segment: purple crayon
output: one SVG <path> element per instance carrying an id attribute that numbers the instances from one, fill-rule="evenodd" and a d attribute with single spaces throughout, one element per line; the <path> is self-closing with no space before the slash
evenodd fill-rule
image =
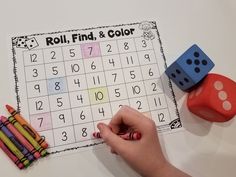
<path id="1" fill-rule="evenodd" d="M 22 153 L 30 162 L 34 161 L 34 156 L 20 143 L 19 142 L 17 139 L 11 132 L 2 122 L 0 119 L 0 130 L 2 130 L 2 131 L 12 142 Z"/>

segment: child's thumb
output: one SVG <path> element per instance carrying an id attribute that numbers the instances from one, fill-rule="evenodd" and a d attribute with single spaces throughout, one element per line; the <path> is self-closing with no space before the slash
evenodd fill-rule
<path id="1" fill-rule="evenodd" d="M 125 141 L 117 135 L 112 132 L 110 128 L 110 127 L 103 123 L 99 123 L 97 126 L 100 132 L 101 136 L 107 145 L 111 147 L 114 150 L 119 153 L 125 146 Z"/>

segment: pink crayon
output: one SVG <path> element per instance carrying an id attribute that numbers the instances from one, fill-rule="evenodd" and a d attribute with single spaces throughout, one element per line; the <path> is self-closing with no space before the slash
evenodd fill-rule
<path id="1" fill-rule="evenodd" d="M 36 159 L 40 158 L 40 153 L 31 145 L 19 131 L 10 123 L 6 117 L 2 116 L 1 115 L 0 119 L 5 126 L 11 131 L 13 135 L 15 135 L 21 144 L 25 146 Z"/>
<path id="2" fill-rule="evenodd" d="M 19 159 L 12 153 L 4 143 L 0 140 L 0 147 L 7 155 L 16 165 L 19 169 L 23 169 L 24 167 L 23 163 L 21 163 Z"/>
<path id="3" fill-rule="evenodd" d="M 116 134 L 118 135 L 125 140 L 140 140 L 141 138 L 141 134 L 140 132 L 132 131 L 133 132 L 121 133 Z M 94 137 L 99 139 L 102 138 L 100 132 L 94 132 L 93 135 Z"/>

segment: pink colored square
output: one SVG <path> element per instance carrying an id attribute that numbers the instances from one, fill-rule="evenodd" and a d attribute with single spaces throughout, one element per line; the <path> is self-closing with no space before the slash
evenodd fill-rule
<path id="1" fill-rule="evenodd" d="M 31 115 L 30 118 L 31 124 L 33 128 L 37 131 L 43 131 L 52 129 L 52 125 L 51 116 L 50 112 L 46 113 L 40 114 Z"/>
<path id="2" fill-rule="evenodd" d="M 88 58 L 97 57 L 101 56 L 100 46 L 98 42 L 93 42 L 95 43 L 91 43 L 81 44 L 82 57 L 84 58 Z"/>

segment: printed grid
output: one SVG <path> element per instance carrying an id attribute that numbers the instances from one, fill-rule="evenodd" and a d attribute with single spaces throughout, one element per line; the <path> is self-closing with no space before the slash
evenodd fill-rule
<path id="1" fill-rule="evenodd" d="M 25 62 L 24 61 L 26 82 L 28 89 L 27 101 L 29 100 L 30 121 L 33 126 L 37 120 L 38 114 L 32 114 L 32 105 L 30 100 L 36 100 L 39 98 L 46 98 L 48 105 L 48 109 L 41 113 L 41 117 L 47 118 L 46 125 L 51 125 L 51 127 L 44 127 L 44 129 L 37 129 L 43 134 L 51 131 L 53 142 L 51 142 L 51 147 L 89 140 L 91 137 L 87 134 L 86 138 L 78 137 L 76 139 L 76 134 L 80 133 L 74 129 L 82 125 L 82 134 L 86 129 L 91 128 L 90 132 L 96 131 L 96 123 L 99 121 L 94 119 L 94 114 L 90 112 L 91 120 L 83 123 L 79 123 L 74 121 L 73 111 L 82 107 L 74 107 L 71 103 L 71 99 L 70 94 L 77 91 L 71 91 L 68 85 L 70 79 L 76 76 L 82 78 L 86 76 L 83 81 L 87 83 L 81 91 L 93 92 L 93 89 L 98 89 L 107 95 L 107 99 L 101 103 L 92 104 L 90 95 L 89 97 L 88 95 L 89 103 L 83 107 L 88 111 L 97 105 L 107 105 L 112 113 L 107 117 L 101 121 L 109 121 L 111 117 L 117 110 L 111 109 L 114 107 L 114 103 L 125 103 L 132 106 L 135 99 L 144 99 L 146 102 L 145 106 L 148 107 L 143 112 L 152 112 L 147 116 L 151 117 L 160 125 L 161 122 L 157 122 L 157 119 L 154 119 L 154 115 L 163 115 L 164 111 L 167 120 L 165 120 L 164 124 L 170 123 L 170 118 L 168 109 L 166 103 L 166 99 L 161 90 L 156 93 L 149 94 L 148 92 L 146 83 L 158 80 L 160 75 L 155 52 L 152 42 L 143 40 L 142 38 L 127 38 L 127 39 L 108 41 L 97 43 L 98 50 L 100 50 L 100 56 L 99 54 L 92 57 L 88 57 L 81 46 L 87 46 L 84 44 L 65 47 L 61 47 L 53 48 L 53 51 L 60 51 L 63 59 L 56 62 L 46 62 L 45 57 L 49 49 L 38 50 L 39 55 L 42 55 L 43 60 L 39 61 L 37 65 Z M 104 74 L 113 71 L 114 67 L 109 69 L 103 61 L 101 61 L 101 70 L 94 72 L 87 72 L 85 61 L 91 59 L 94 61 L 99 58 L 102 60 L 108 56 L 112 56 L 112 55 L 117 57 L 120 62 L 120 66 L 115 71 L 121 72 L 124 80 L 117 83 L 109 84 L 107 78 Z M 51 110 L 52 106 L 49 98 L 60 94 L 67 95 L 65 100 L 68 100 L 68 106 L 58 111 L 65 111 L 63 114 L 70 115 L 72 121 L 65 126 L 54 127 L 53 119 L 58 110 Z M 109 91 L 109 88 L 122 85 L 125 86 L 126 97 L 117 101 L 111 100 L 112 96 Z M 84 72 L 71 75 L 66 71 L 66 64 L 76 60 L 82 63 Z M 94 74 L 103 74 L 105 80 L 105 84 L 99 87 L 89 88 L 89 78 L 91 73 Z M 128 87 L 136 82 L 142 83 L 143 89 L 145 93 L 140 97 L 130 96 Z M 74 47 L 77 46 L 81 52 L 81 58 L 69 60 L 65 58 L 65 48 Z M 157 109 L 150 108 L 149 98 L 153 98 L 151 96 L 162 96 L 166 105 Z M 49 75 L 46 68 L 52 64 L 60 64 L 58 66 L 63 73 L 55 78 L 45 78 Z M 111 55 L 104 54 L 101 50 L 101 44 L 110 42 L 116 45 L 118 50 Z M 37 91 L 37 87 L 34 86 L 35 81 L 40 82 L 47 88 L 42 92 L 46 93 L 39 96 L 31 96 L 35 93 L 30 94 L 30 89 L 33 85 Z M 33 68 L 33 73 L 37 73 L 34 67 L 38 67 L 38 72 L 42 67 L 44 71 L 42 78 L 32 81 L 28 78 L 29 68 Z M 129 81 L 125 79 L 127 72 L 134 68 L 140 71 L 139 81 Z M 136 61 L 136 65 L 132 65 L 128 67 L 124 64 L 124 60 L 121 61 L 125 54 L 133 54 L 133 53 L 137 55 Z M 53 79 L 57 79 L 65 85 L 57 94 L 50 90 L 51 88 L 50 84 Z M 154 63 L 144 63 L 140 59 L 141 52 L 142 53 L 152 51 L 153 53 Z M 149 66 L 157 66 L 158 76 L 150 79 L 145 76 L 145 71 L 147 71 Z M 123 51 L 120 45 L 121 41 L 133 41 L 134 45 L 132 51 Z M 150 43 L 149 49 L 140 49 L 136 42 L 141 39 L 141 40 Z M 72 133 L 72 139 L 66 139 L 66 129 Z M 56 140 L 55 139 L 56 135 L 62 134 L 61 142 Z M 24 60 L 26 60 L 26 56 L 24 53 Z M 149 70 L 149 74 L 154 72 Z M 53 72 L 55 73 L 56 69 L 54 68 Z M 62 129 L 65 131 L 56 131 Z M 92 66 L 100 66 L 98 65 L 89 65 Z M 135 102 L 139 104 L 138 100 Z M 160 98 L 157 100 L 160 102 Z M 45 139 L 48 139 L 47 135 Z M 138 109 L 139 111 L 143 111 Z"/>

